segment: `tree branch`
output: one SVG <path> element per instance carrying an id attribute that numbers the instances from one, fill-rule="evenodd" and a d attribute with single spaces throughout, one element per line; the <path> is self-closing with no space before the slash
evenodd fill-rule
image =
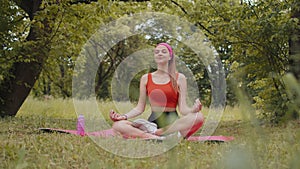
<path id="1" fill-rule="evenodd" d="M 170 1 L 177 6 L 186 14 L 188 14 L 186 10 L 179 4 L 173 0 Z"/>
<path id="2" fill-rule="evenodd" d="M 199 26 L 211 35 L 214 35 L 210 30 L 203 25 L 201 24 L 203 23 L 197 22 L 196 21 L 195 26 Z M 188 12 L 184 9 L 185 8 L 173 0 L 171 0 L 171 2 L 180 8 L 184 13 L 184 14 L 188 15 Z"/>

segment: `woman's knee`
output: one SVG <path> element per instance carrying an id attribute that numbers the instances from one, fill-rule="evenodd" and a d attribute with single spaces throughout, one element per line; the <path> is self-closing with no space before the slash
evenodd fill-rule
<path id="1" fill-rule="evenodd" d="M 198 113 L 196 113 L 195 118 L 195 123 L 199 124 L 197 123 L 203 123 L 204 121 L 204 117 L 202 113 L 200 112 Z"/>
<path id="2" fill-rule="evenodd" d="M 190 118 L 189 122 L 190 120 L 191 124 L 196 124 L 203 123 L 204 122 L 204 118 L 203 114 L 199 112 L 200 113 L 196 113 L 190 114 L 189 120 Z"/>
<path id="3" fill-rule="evenodd" d="M 190 127 L 185 135 L 186 138 L 189 137 L 197 131 L 200 129 L 203 124 L 204 120 L 204 117 L 202 113 L 194 113 L 196 114 L 192 114 L 191 117 L 192 123 L 191 121 L 192 126 Z"/>
<path id="4" fill-rule="evenodd" d="M 124 120 L 120 120 L 122 121 L 117 121 L 113 123 L 112 127 L 113 129 L 118 131 L 123 128 L 126 124 L 126 121 Z"/>

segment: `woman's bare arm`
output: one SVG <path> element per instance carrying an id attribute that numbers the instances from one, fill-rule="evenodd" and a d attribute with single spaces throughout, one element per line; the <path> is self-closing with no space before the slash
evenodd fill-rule
<path id="1" fill-rule="evenodd" d="M 124 115 L 128 117 L 126 118 L 133 118 L 143 113 L 145 109 L 146 103 L 146 99 L 147 95 L 146 90 L 146 86 L 148 79 L 148 75 L 146 74 L 142 76 L 140 80 L 139 93 L 139 97 L 137 106 L 127 113 Z"/>
<path id="2" fill-rule="evenodd" d="M 116 121 L 122 120 L 126 120 L 130 118 L 133 118 L 143 113 L 146 105 L 146 96 L 147 98 L 146 90 L 146 86 L 148 79 L 147 73 L 141 77 L 140 82 L 139 90 L 140 90 L 138 103 L 137 106 L 127 113 L 122 115 L 111 110 L 110 115 L 111 120 Z"/>
<path id="3" fill-rule="evenodd" d="M 179 96 L 178 104 L 179 110 L 182 115 L 187 115 L 189 113 L 193 113 L 197 112 L 201 110 L 201 103 L 199 99 L 196 99 L 194 104 L 193 107 L 189 108 L 186 102 L 187 92 L 187 82 L 186 78 L 183 74 L 179 73 L 178 82 L 177 82 L 179 86 L 180 91 Z"/>

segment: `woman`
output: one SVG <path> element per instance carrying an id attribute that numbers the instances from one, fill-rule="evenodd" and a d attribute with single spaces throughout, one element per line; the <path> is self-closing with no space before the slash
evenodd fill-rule
<path id="1" fill-rule="evenodd" d="M 186 102 L 187 86 L 186 77 L 181 73 L 176 73 L 175 60 L 172 48 L 168 43 L 159 43 L 154 50 L 154 58 L 157 65 L 157 71 L 143 75 L 140 81 L 140 93 L 137 106 L 127 113 L 122 115 L 117 113 L 112 110 L 110 113 L 110 118 L 114 121 L 113 128 L 116 131 L 127 137 L 137 137 L 142 138 L 157 139 L 162 138 L 159 136 L 170 134 L 176 132 L 180 132 L 181 136 L 188 137 L 198 130 L 203 125 L 204 117 L 200 111 L 202 106 L 198 98 L 196 99 L 192 108 L 188 107 Z M 152 112 L 148 120 L 149 121 L 140 119 L 132 122 L 127 119 L 133 118 L 143 113 L 145 109 L 147 96 L 149 100 Z M 177 106 L 182 116 L 179 118 L 176 110 Z"/>

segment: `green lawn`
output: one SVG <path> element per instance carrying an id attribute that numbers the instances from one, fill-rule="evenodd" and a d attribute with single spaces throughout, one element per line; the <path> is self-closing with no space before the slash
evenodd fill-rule
<path id="1" fill-rule="evenodd" d="M 184 140 L 170 150 L 155 156 L 144 158 L 130 158 L 117 155 L 96 144 L 91 138 L 65 134 L 55 133 L 44 133 L 39 131 L 38 128 L 43 127 L 50 127 L 70 129 L 76 129 L 76 115 L 74 111 L 72 100 L 63 100 L 59 99 L 39 101 L 31 98 L 29 98 L 22 107 L 16 118 L 1 118 L 0 151 L 0 168 L 109 168 L 138 168 L 136 169 L 153 168 L 205 168 L 226 168 L 230 169 L 265 168 L 275 169 L 290 168 L 299 168 L 300 164 L 298 161 L 300 154 L 300 147 L 299 143 L 300 135 L 300 124 L 296 120 L 285 125 L 275 127 L 265 126 L 259 126 L 247 119 L 241 114 L 244 111 L 240 108 L 226 108 L 221 121 L 214 135 L 219 135 L 234 136 L 236 140 L 226 143 L 217 144 L 198 142 L 191 142 Z M 140 146 L 149 152 L 154 151 L 159 147 L 161 143 L 135 140 L 126 140 L 119 138 L 108 138 L 100 140 L 107 146 L 113 146 L 119 150 L 130 151 L 128 150 L 137 151 L 136 147 Z M 103 112 L 109 112 L 110 108 L 114 108 L 114 104 L 109 102 L 99 102 L 99 106 Z M 205 115 L 208 109 L 203 109 Z M 108 114 L 104 114 L 105 118 L 108 118 Z"/>

